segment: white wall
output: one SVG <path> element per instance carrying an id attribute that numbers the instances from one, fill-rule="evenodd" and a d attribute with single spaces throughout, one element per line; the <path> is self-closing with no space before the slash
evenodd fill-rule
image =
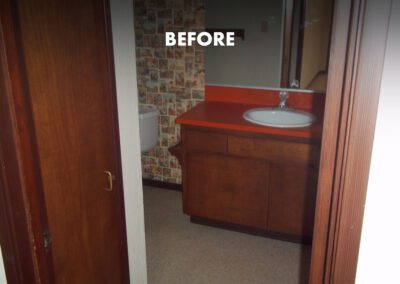
<path id="1" fill-rule="evenodd" d="M 111 10 L 115 66 L 117 93 L 119 127 L 120 133 L 124 193 L 128 246 L 130 277 L 132 284 L 147 284 L 146 265 L 145 236 L 144 229 L 143 199 L 140 152 L 138 110 L 138 98 L 136 72 L 133 9 L 133 0 L 110 0 Z"/>
<path id="2" fill-rule="evenodd" d="M 377 283 L 400 283 L 400 191 L 399 181 L 400 169 L 400 90 L 399 86 L 400 72 L 400 0 L 393 0 L 392 11 L 382 81 L 376 129 L 374 141 L 363 227 L 357 273 L 356 284 Z"/>
<path id="3" fill-rule="evenodd" d="M 1 247 L 0 248 L 0 284 L 5 284 L 7 283 L 4 269 L 4 265 L 2 256 Z"/>
<path id="4" fill-rule="evenodd" d="M 243 41 L 239 38 L 235 38 L 235 47 L 214 47 L 210 46 L 205 48 L 205 64 L 206 84 L 212 84 L 240 85 L 264 87 L 280 87 L 280 82 L 282 51 L 282 23 L 283 5 L 284 1 L 267 0 L 254 0 L 250 1 L 242 0 L 205 0 L 205 8 L 206 28 L 212 28 L 245 29 L 245 40 Z M 269 21 L 268 32 L 261 32 L 261 23 L 264 21 Z"/>

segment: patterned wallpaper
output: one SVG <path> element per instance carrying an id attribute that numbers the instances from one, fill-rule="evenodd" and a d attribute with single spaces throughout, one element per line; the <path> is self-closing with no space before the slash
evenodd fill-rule
<path id="1" fill-rule="evenodd" d="M 164 47 L 165 31 L 177 32 L 182 31 L 204 31 L 204 0 L 134 0 L 136 48 L 139 98 L 139 104 L 156 104 L 161 112 L 160 119 L 160 130 L 159 143 L 154 149 L 142 154 L 142 163 L 143 177 L 173 183 L 181 183 L 181 170 L 177 159 L 169 154 L 168 148 L 176 144 L 180 139 L 180 126 L 175 124 L 175 118 L 203 100 L 204 96 L 204 50 L 201 46 L 183 47 Z"/>

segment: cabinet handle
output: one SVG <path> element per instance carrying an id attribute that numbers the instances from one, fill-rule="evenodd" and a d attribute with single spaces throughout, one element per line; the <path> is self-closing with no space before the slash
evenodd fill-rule
<path id="1" fill-rule="evenodd" d="M 115 177 L 110 171 L 104 170 L 104 172 L 108 177 L 109 183 L 109 187 L 104 189 L 107 191 L 112 191 L 113 189 L 113 181 L 115 178 Z"/>

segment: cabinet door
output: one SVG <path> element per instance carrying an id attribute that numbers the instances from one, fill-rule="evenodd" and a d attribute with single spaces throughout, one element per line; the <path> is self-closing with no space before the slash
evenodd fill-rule
<path id="1" fill-rule="evenodd" d="M 269 211 L 268 216 L 268 230 L 298 236 L 312 237 L 315 208 L 315 202 L 318 174 L 317 168 L 311 167 L 307 165 L 295 164 L 291 165 L 285 164 L 272 164 L 270 171 Z"/>
<path id="2" fill-rule="evenodd" d="M 187 213 L 191 215 L 222 221 L 259 228 L 266 229 L 268 198 L 267 190 L 269 165 L 265 161 L 231 157 L 221 155 L 190 151 L 187 156 L 187 170 L 186 177 L 187 179 L 184 190 L 184 200 Z"/>

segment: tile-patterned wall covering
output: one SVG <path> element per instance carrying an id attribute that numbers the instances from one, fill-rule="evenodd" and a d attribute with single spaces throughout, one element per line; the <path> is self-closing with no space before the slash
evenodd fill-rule
<path id="1" fill-rule="evenodd" d="M 180 166 L 176 158 L 170 155 L 168 151 L 169 147 L 176 144 L 180 139 L 180 128 L 175 122 L 176 117 L 191 108 L 204 99 L 204 50 L 201 46 L 183 47 L 165 47 L 164 41 L 166 31 L 176 32 L 183 31 L 203 31 L 205 27 L 204 0 L 134 0 L 136 48 L 139 98 L 139 104 L 156 104 L 161 112 L 160 119 L 160 135 L 157 147 L 142 155 L 142 163 L 143 177 L 173 183 L 181 183 L 181 171 Z"/>

